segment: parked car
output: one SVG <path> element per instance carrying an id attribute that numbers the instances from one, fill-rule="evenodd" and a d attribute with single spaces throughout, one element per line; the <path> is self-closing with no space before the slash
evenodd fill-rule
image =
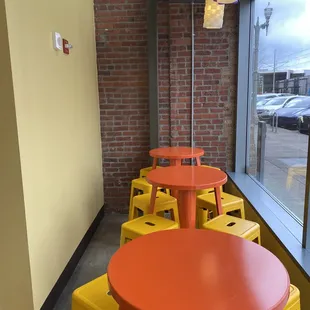
<path id="1" fill-rule="evenodd" d="M 264 105 L 270 100 L 277 97 L 288 96 L 295 96 L 295 95 L 283 93 L 264 93 L 266 94 L 257 95 L 257 101 L 256 106 L 259 107 L 263 106 Z"/>
<path id="2" fill-rule="evenodd" d="M 299 116 L 301 116 L 303 112 L 309 109 L 310 109 L 310 97 L 297 97 L 293 99 L 282 108 L 276 111 L 276 115 L 278 116 L 278 126 L 281 127 L 290 128 L 297 127 Z"/>
<path id="3" fill-rule="evenodd" d="M 265 99 L 269 99 L 281 96 L 295 96 L 294 94 L 284 93 L 266 93 L 258 95 L 257 96 L 257 101 L 259 101 Z"/>
<path id="4" fill-rule="evenodd" d="M 256 106 L 258 108 L 264 106 L 268 101 L 272 99 L 273 98 L 269 98 L 265 99 L 257 99 L 260 101 L 257 101 Z"/>
<path id="5" fill-rule="evenodd" d="M 300 133 L 307 133 L 309 132 L 310 124 L 310 109 L 307 109 L 301 113 L 298 118 L 297 128 Z"/>
<path id="6" fill-rule="evenodd" d="M 257 95 L 257 102 L 258 102 L 265 99 L 270 99 L 278 96 L 278 94 L 274 93 L 267 93 L 265 94 Z"/>
<path id="7" fill-rule="evenodd" d="M 290 96 L 280 96 L 268 100 L 264 105 L 258 107 L 257 109 L 257 113 L 260 120 L 265 121 L 268 123 L 272 121 L 271 120 L 274 114 L 274 112 L 281 108 L 282 108 L 296 97 Z"/>

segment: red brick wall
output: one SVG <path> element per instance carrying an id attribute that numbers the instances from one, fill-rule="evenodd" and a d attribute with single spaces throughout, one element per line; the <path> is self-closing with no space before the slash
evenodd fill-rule
<path id="1" fill-rule="evenodd" d="M 97 38 L 98 68 L 101 120 L 105 201 L 108 210 L 125 211 L 128 207 L 130 180 L 138 176 L 140 168 L 148 165 L 149 137 L 147 47 L 147 17 L 146 0 L 95 0 L 95 9 Z M 203 5 L 195 5 L 195 58 L 195 95 L 194 138 L 196 146 L 204 148 L 206 155 L 203 162 L 227 169 L 232 169 L 233 160 L 236 95 L 237 27 L 237 7 L 233 5 L 227 7 L 223 30 L 211 31 L 202 28 Z M 191 80 L 191 4 L 170 4 L 165 1 L 159 1 L 158 9 L 159 53 L 160 146 L 190 145 Z"/>
<path id="2" fill-rule="evenodd" d="M 136 177 L 139 169 L 148 165 L 149 135 L 148 90 L 147 34 L 147 21 L 145 0 L 95 0 L 95 9 L 97 36 L 97 53 L 100 105 L 103 159 L 104 184 L 105 202 L 108 209 L 118 210 L 128 207 L 130 181 Z"/>
<path id="3" fill-rule="evenodd" d="M 237 60 L 237 41 L 238 37 L 237 18 L 237 5 L 226 6 L 224 27 L 220 30 L 207 30 L 202 27 L 204 9 L 204 5 L 195 5 L 194 13 L 195 27 L 194 106 L 194 143 L 205 150 L 204 163 L 231 170 L 233 165 L 236 96 Z M 164 146 L 190 145 L 191 105 L 191 71 L 192 67 L 191 48 L 192 33 L 191 10 L 191 4 L 170 4 L 166 2 L 161 2 L 158 9 L 159 29 L 159 79 L 160 109 L 160 143 Z"/>

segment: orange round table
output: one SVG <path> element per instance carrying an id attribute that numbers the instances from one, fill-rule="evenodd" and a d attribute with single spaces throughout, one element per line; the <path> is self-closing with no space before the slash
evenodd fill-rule
<path id="1" fill-rule="evenodd" d="M 149 213 L 153 213 L 156 199 L 157 188 L 160 187 L 178 191 L 178 204 L 181 228 L 195 228 L 196 224 L 196 190 L 214 188 L 215 197 L 218 211 L 218 215 L 223 213 L 221 199 L 220 186 L 227 182 L 227 175 L 223 172 L 219 170 L 211 168 L 198 166 L 171 166 L 159 169 L 155 169 L 148 173 L 147 178 L 148 182 L 153 185 Z"/>
<path id="2" fill-rule="evenodd" d="M 157 164 L 157 161 L 159 158 L 164 159 L 169 159 L 171 167 L 172 166 L 179 166 L 182 164 L 182 160 L 184 159 L 195 158 L 196 160 L 197 166 L 200 166 L 200 156 L 204 155 L 204 150 L 200 148 L 184 147 L 163 147 L 165 148 L 160 148 L 152 149 L 149 153 L 152 158 L 153 156 L 153 169 L 155 169 Z"/>
<path id="3" fill-rule="evenodd" d="M 119 305 L 121 310 L 195 310 L 199 309 L 218 310 L 282 310 L 286 304 L 289 296 L 289 289 L 290 281 L 287 271 L 279 259 L 270 252 L 257 244 L 235 236 L 214 231 L 180 229 L 157 232 L 137 238 L 120 248 L 111 258 L 107 271 L 111 294 Z"/>

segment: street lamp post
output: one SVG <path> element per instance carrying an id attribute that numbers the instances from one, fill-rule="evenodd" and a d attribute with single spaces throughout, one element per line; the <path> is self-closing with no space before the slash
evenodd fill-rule
<path id="1" fill-rule="evenodd" d="M 252 80 L 253 80 L 251 109 L 250 134 L 250 148 L 249 169 L 249 173 L 255 175 L 258 173 L 257 168 L 257 156 L 259 156 L 258 151 L 256 147 L 257 141 L 257 137 L 255 134 L 256 130 L 256 126 L 258 122 L 257 112 L 256 108 L 257 104 L 257 97 L 259 81 L 258 63 L 259 53 L 259 45 L 260 33 L 261 29 L 266 29 L 266 35 L 268 35 L 269 24 L 270 20 L 273 10 L 270 6 L 270 1 L 264 11 L 265 19 L 265 23 L 261 24 L 258 17 L 256 23 L 254 26 L 255 34 L 253 62 L 253 75 Z"/>
<path id="2" fill-rule="evenodd" d="M 268 35 L 269 23 L 273 12 L 273 8 L 270 7 L 270 1 L 267 6 L 264 10 L 265 19 L 265 23 L 261 24 L 260 23 L 259 18 L 258 16 L 257 21 L 254 27 L 255 32 L 254 53 L 254 61 L 253 66 L 254 64 L 253 77 L 253 92 L 252 96 L 253 108 L 253 112 L 254 114 L 256 110 L 257 94 L 257 93 L 259 82 L 258 62 L 259 56 L 259 47 L 260 33 L 261 29 L 265 29 L 266 31 L 266 36 Z"/>

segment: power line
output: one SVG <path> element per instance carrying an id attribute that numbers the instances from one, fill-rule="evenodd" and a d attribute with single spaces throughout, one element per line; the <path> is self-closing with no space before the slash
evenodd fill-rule
<path id="1" fill-rule="evenodd" d="M 295 56 L 304 52 L 309 51 L 310 51 L 310 48 L 308 48 L 300 51 L 289 54 L 283 57 L 280 58 L 283 59 L 277 63 L 280 64 L 276 67 L 282 67 L 286 64 L 287 64 L 296 60 L 300 60 L 305 58 L 305 57 L 309 55 L 310 57 L 310 53 L 309 53 L 295 57 L 297 58 L 293 60 L 291 59 L 287 60 L 283 60 L 284 57 L 284 59 L 290 57 Z M 272 66 L 273 68 L 273 65 L 269 63 L 270 64 L 264 64 L 267 66 Z M 260 61 L 262 62 L 266 56 L 264 55 L 262 60 Z"/>
<path id="2" fill-rule="evenodd" d="M 305 59 L 309 59 L 309 63 L 310 61 L 310 53 L 306 53 L 308 54 L 301 55 L 297 57 L 294 57 L 294 59 L 290 59 L 286 61 L 278 61 L 276 66 L 276 70 L 277 69 L 284 67 L 286 65 L 297 66 L 304 63 L 308 63 L 308 61 L 304 62 L 299 62 Z M 265 63 L 260 64 L 260 67 L 264 67 L 266 69 L 274 69 L 274 63 L 273 65 L 269 63 L 268 64 L 264 62 Z M 306 49 L 302 51 L 304 52 L 310 49 Z"/>
<path id="3" fill-rule="evenodd" d="M 301 58 L 301 56 L 297 58 L 284 62 L 279 62 L 279 66 L 278 64 L 277 68 L 280 68 L 286 65 L 291 63 L 291 65 L 298 65 L 303 63 L 302 61 L 300 64 L 300 61 L 305 59 L 309 59 L 310 62 L 310 53 L 305 55 L 304 54 Z"/>
<path id="4" fill-rule="evenodd" d="M 310 51 L 310 48 L 306 48 L 308 49 L 299 50 L 301 51 L 296 52 L 286 55 L 285 55 L 282 57 L 280 58 L 285 58 L 289 57 L 302 53 L 306 51 Z"/>

